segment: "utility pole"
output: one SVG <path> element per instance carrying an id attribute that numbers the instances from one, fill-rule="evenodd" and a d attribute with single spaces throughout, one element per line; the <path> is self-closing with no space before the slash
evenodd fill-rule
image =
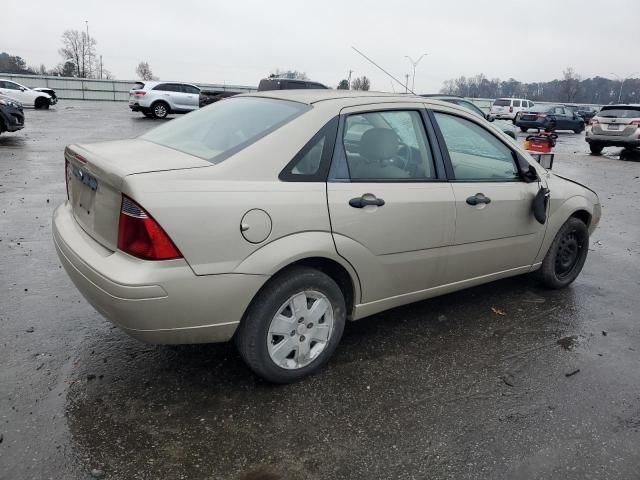
<path id="1" fill-rule="evenodd" d="M 102 55 L 100 55 L 100 79 L 102 79 L 103 66 Z"/>
<path id="2" fill-rule="evenodd" d="M 351 77 L 353 72 L 354 74 L 354 71 L 350 69 L 349 71 L 348 78 L 348 89 L 351 89 Z"/>
<path id="3" fill-rule="evenodd" d="M 408 87 L 409 73 L 405 74 L 405 94 L 408 94 Z"/>
<path id="4" fill-rule="evenodd" d="M 419 63 L 422 59 L 424 57 L 428 55 L 428 53 L 424 53 L 415 61 L 410 57 L 406 55 L 405 56 L 410 62 L 412 66 L 413 70 L 412 85 L 412 91 L 415 91 L 415 78 L 416 68 Z"/>
<path id="5" fill-rule="evenodd" d="M 90 40 L 88 24 L 88 20 L 85 20 L 86 30 L 86 41 L 87 57 L 87 61 L 88 65 L 85 65 L 84 71 L 84 76 L 88 78 L 88 74 L 87 70 L 91 68 L 91 61 L 90 44 Z"/>

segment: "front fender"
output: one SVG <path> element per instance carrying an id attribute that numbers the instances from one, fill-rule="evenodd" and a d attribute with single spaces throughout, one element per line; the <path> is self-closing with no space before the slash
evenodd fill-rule
<path id="1" fill-rule="evenodd" d="M 351 278 L 354 288 L 354 302 L 359 303 L 361 296 L 361 290 L 359 278 L 353 267 L 337 253 L 331 232 L 310 231 L 293 234 L 279 238 L 261 247 L 246 258 L 234 269 L 234 273 L 265 275 L 273 275 L 284 268 L 298 261 L 310 258 L 324 258 L 335 261 L 345 269 Z"/>
<path id="2" fill-rule="evenodd" d="M 592 218 L 594 214 L 594 204 L 585 197 L 581 195 L 576 195 L 569 198 L 564 201 L 553 199 L 553 190 L 552 197 L 549 208 L 547 233 L 534 263 L 536 264 L 541 263 L 561 226 L 574 214 L 579 211 L 587 211 Z"/>

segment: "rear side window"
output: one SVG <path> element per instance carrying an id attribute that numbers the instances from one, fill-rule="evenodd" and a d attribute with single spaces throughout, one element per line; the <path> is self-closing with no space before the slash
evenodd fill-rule
<path id="1" fill-rule="evenodd" d="M 160 91 L 178 92 L 182 92 L 182 87 L 178 84 L 173 84 L 168 83 L 164 84 L 160 84 L 153 87 L 153 90 Z"/>
<path id="2" fill-rule="evenodd" d="M 199 157 L 214 163 L 218 163 L 243 149 L 297 117 L 309 109 L 308 105 L 290 101 L 248 97 L 233 97 L 223 101 L 217 102 L 206 108 L 198 110 L 150 131 L 140 138 Z"/>
<path id="3" fill-rule="evenodd" d="M 372 112 L 347 116 L 342 139 L 350 178 L 353 181 L 391 181 L 435 179 L 436 175 L 431 152 L 420 113 L 416 111 L 390 111 Z"/>
<path id="4" fill-rule="evenodd" d="M 597 115 L 600 117 L 611 118 L 640 118 L 640 106 L 616 107 L 610 107 L 604 106 Z"/>
<path id="5" fill-rule="evenodd" d="M 468 120 L 453 115 L 436 112 L 435 116 L 446 145 L 456 180 L 467 181 L 502 181 L 519 179 L 519 172 L 512 151 L 492 134 L 478 125 Z"/>
<path id="6" fill-rule="evenodd" d="M 510 106 L 511 103 L 510 99 L 496 99 L 493 104 L 495 106 Z"/>
<path id="7" fill-rule="evenodd" d="M 312 138 L 293 159 L 281 173 L 279 177 L 281 181 L 325 181 L 329 168 L 334 149 L 335 142 L 339 121 L 339 117 L 335 117 L 316 133 Z"/>
<path id="8" fill-rule="evenodd" d="M 514 100 L 513 102 L 513 106 L 516 107 L 520 107 L 521 105 L 521 101 L 519 100 Z"/>

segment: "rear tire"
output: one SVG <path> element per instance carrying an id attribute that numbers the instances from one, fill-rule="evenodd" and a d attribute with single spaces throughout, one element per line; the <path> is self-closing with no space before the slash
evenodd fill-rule
<path id="1" fill-rule="evenodd" d="M 577 129 L 574 129 L 574 133 L 578 134 L 584 131 L 585 127 L 585 124 L 583 123 L 581 123 Z"/>
<path id="2" fill-rule="evenodd" d="M 166 118 L 169 112 L 169 105 L 165 102 L 159 101 L 154 103 L 151 107 L 152 111 L 152 114 L 154 118 L 162 119 Z"/>
<path id="3" fill-rule="evenodd" d="M 317 371 L 329 360 L 340 340 L 345 326 L 346 312 L 344 297 L 337 283 L 323 272 L 307 267 L 293 267 L 273 277 L 251 303 L 235 335 L 235 343 L 243 359 L 252 371 L 267 381 L 282 384 L 294 382 Z"/>
<path id="4" fill-rule="evenodd" d="M 595 143 L 590 143 L 589 145 L 591 153 L 591 154 L 596 155 L 601 155 L 603 148 L 603 146 L 599 144 Z"/>
<path id="5" fill-rule="evenodd" d="M 527 127 L 522 127 L 521 125 L 520 130 L 524 133 L 525 133 L 529 130 L 528 129 Z"/>
<path id="6" fill-rule="evenodd" d="M 558 289 L 565 288 L 575 280 L 580 273 L 586 260 L 589 244 L 589 233 L 586 225 L 578 218 L 570 217 L 562 226 L 556 235 L 542 263 L 541 268 L 535 273 L 543 286 L 552 289 Z"/>

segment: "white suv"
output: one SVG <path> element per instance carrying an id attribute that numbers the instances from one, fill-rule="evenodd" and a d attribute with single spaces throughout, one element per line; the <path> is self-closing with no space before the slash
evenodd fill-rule
<path id="1" fill-rule="evenodd" d="M 199 108 L 200 89 L 194 85 L 175 82 L 168 82 L 147 81 L 143 82 L 138 82 L 134 88 L 129 91 L 129 106 L 132 111 L 141 111 L 146 117 L 164 118 L 170 113 L 187 113 Z"/>
<path id="2" fill-rule="evenodd" d="M 514 120 L 518 112 L 524 111 L 534 106 L 533 102 L 525 99 L 511 98 L 498 98 L 492 104 L 490 112 L 496 119 L 505 119 Z"/>

